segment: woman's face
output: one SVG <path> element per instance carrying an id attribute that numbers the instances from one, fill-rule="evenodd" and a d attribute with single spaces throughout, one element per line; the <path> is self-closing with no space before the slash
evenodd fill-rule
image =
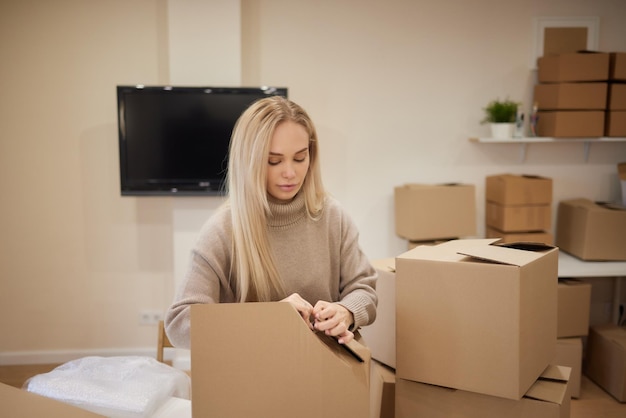
<path id="1" fill-rule="evenodd" d="M 310 164 L 309 155 L 309 135 L 303 126 L 291 121 L 284 121 L 277 126 L 270 141 L 270 151 L 268 156 L 267 177 L 267 191 L 273 197 L 282 201 L 289 201 L 294 197 L 303 185 Z"/>

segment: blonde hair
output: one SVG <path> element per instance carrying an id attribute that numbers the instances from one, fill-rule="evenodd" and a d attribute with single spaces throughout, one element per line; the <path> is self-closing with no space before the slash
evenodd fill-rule
<path id="1" fill-rule="evenodd" d="M 325 194 L 321 178 L 319 159 L 319 149 L 315 127 L 305 110 L 295 103 L 281 96 L 271 96 L 257 101 L 244 111 L 235 125 L 231 138 L 227 177 L 228 199 L 227 203 L 231 209 L 233 240 L 231 272 L 236 271 L 236 297 L 240 302 L 253 301 L 270 301 L 274 297 L 281 299 L 286 297 L 282 279 L 279 274 L 269 245 L 267 223 L 270 212 L 266 183 L 270 141 L 277 126 L 286 121 L 292 121 L 303 126 L 309 135 L 309 169 L 300 192 L 304 195 L 305 204 L 308 216 L 315 219 L 321 215 Z"/>

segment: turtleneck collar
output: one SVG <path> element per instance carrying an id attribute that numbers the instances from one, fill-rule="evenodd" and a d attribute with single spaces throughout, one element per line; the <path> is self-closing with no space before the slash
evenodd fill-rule
<path id="1" fill-rule="evenodd" d="M 279 200 L 271 196 L 268 196 L 268 201 L 271 214 L 268 218 L 268 226 L 275 228 L 285 228 L 297 223 L 306 217 L 305 199 L 302 193 L 297 193 L 295 197 L 290 201 L 287 202 Z"/>

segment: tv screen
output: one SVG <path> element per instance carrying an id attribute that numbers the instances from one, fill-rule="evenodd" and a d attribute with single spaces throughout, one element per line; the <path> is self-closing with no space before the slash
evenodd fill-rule
<path id="1" fill-rule="evenodd" d="M 121 195 L 223 195 L 230 138 L 235 122 L 244 110 L 253 102 L 264 97 L 275 95 L 287 97 L 287 88 L 262 87 L 256 88 L 141 86 L 117 86 Z"/>

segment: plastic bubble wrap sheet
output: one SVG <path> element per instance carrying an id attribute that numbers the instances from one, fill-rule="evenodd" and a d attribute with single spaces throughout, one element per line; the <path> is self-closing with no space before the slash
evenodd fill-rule
<path id="1" fill-rule="evenodd" d="M 108 417 L 119 418 L 148 418 L 170 397 L 190 398 L 190 378 L 186 373 L 148 357 L 131 356 L 117 357 L 101 357 L 91 356 L 68 362 L 47 373 L 34 376 L 26 384 L 26 390 L 47 397 L 71 404 Z"/>

